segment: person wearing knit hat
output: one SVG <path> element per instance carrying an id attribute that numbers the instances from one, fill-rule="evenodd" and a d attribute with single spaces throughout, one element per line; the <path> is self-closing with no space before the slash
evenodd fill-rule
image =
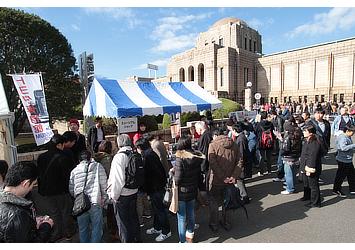
<path id="1" fill-rule="evenodd" d="M 69 130 L 75 132 L 77 136 L 77 139 L 74 145 L 71 149 L 74 155 L 75 161 L 77 165 L 79 162 L 79 158 L 80 152 L 87 149 L 86 146 L 85 136 L 80 133 L 79 130 L 79 121 L 75 118 L 73 118 L 69 120 Z"/>

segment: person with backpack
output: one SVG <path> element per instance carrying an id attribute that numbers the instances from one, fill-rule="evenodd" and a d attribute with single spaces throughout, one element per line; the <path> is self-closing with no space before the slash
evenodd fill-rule
<path id="1" fill-rule="evenodd" d="M 349 115 L 347 107 L 341 107 L 340 110 L 340 115 L 337 116 L 334 120 L 331 127 L 331 133 L 335 136 L 339 136 L 337 135 L 341 134 L 346 126 L 354 125 L 355 123 L 352 117 Z"/>
<path id="2" fill-rule="evenodd" d="M 234 186 L 237 182 L 237 180 L 240 176 L 242 169 L 242 160 L 241 153 L 238 149 L 237 144 L 233 142 L 233 140 L 225 135 L 223 129 L 220 128 L 213 131 L 213 140 L 210 144 L 208 152 L 208 157 L 210 165 L 209 178 L 209 192 L 210 200 L 209 205 L 210 211 L 209 226 L 212 232 L 218 232 L 218 223 L 226 230 L 229 231 L 232 227 L 230 222 L 227 216 L 227 212 L 224 203 L 225 193 L 229 186 Z M 219 223 L 219 212 L 218 208 L 222 205 L 222 219 Z"/>
<path id="3" fill-rule="evenodd" d="M 112 161 L 110 173 L 108 181 L 108 187 L 107 191 L 109 198 L 113 201 L 115 214 L 120 238 L 122 243 L 141 242 L 140 228 L 138 219 L 137 208 L 137 197 L 138 187 L 144 185 L 144 170 L 142 157 L 137 153 L 133 152 L 132 147 L 132 142 L 130 138 L 127 134 L 122 134 L 117 137 L 117 144 L 119 149 Z"/>
<path id="4" fill-rule="evenodd" d="M 321 207 L 321 200 L 319 184 L 319 177 L 321 173 L 322 169 L 321 156 L 321 143 L 316 136 L 316 128 L 312 125 L 307 125 L 303 130 L 303 135 L 305 139 L 302 149 L 300 160 L 300 169 L 303 177 L 304 191 L 303 198 L 302 196 L 301 201 L 311 201 L 304 205 L 307 207 Z"/>
<path id="5" fill-rule="evenodd" d="M 166 173 L 164 168 L 160 160 L 158 155 L 152 149 L 148 140 L 144 138 L 140 138 L 142 139 L 138 139 L 135 145 L 137 149 L 138 153 L 142 154 L 144 161 L 144 177 L 145 179 L 143 189 L 149 196 L 152 205 L 152 209 L 154 214 L 154 220 L 153 227 L 145 231 L 149 235 L 158 234 L 154 241 L 160 242 L 164 241 L 171 236 L 170 223 L 169 225 L 168 215 L 164 205 L 163 200 L 165 192 L 165 186 L 167 182 Z"/>
<path id="6" fill-rule="evenodd" d="M 89 151 L 85 150 L 80 153 L 79 157 L 80 163 L 71 171 L 69 185 L 69 189 L 71 196 L 75 198 L 78 195 L 83 192 L 88 195 L 91 205 L 90 209 L 77 217 L 79 229 L 79 237 L 81 243 L 99 243 L 102 241 L 103 231 L 103 208 L 107 206 L 108 196 L 106 192 L 107 186 L 107 176 L 104 167 L 99 163 L 92 159 Z"/>
<path id="7" fill-rule="evenodd" d="M 281 143 L 280 146 L 280 150 L 282 150 L 282 157 L 284 168 L 285 175 L 286 189 L 280 193 L 285 195 L 294 193 L 296 180 L 297 166 L 299 166 L 299 159 L 301 154 L 302 146 L 302 131 L 298 126 L 293 116 L 291 116 L 289 120 L 285 124 L 284 128 L 285 130 L 283 138 L 280 133 L 277 134 L 279 139 Z"/>
<path id="8" fill-rule="evenodd" d="M 271 172 L 271 162 L 272 152 L 274 145 L 274 140 L 275 142 L 273 131 L 274 131 L 274 127 L 272 123 L 271 122 L 267 120 L 267 113 L 264 111 L 260 113 L 261 120 L 256 127 L 256 133 L 258 140 L 258 148 L 260 151 L 261 156 L 261 160 L 259 166 L 260 169 L 258 173 L 259 176 L 266 174 L 270 174 Z"/>
<path id="9" fill-rule="evenodd" d="M 333 194 L 337 195 L 344 198 L 347 196 L 342 192 L 342 184 L 346 176 L 349 186 L 349 190 L 350 194 L 355 195 L 355 171 L 353 163 L 353 156 L 355 148 L 355 144 L 353 142 L 351 138 L 355 132 L 355 125 L 347 125 L 343 130 L 343 132 L 338 135 L 336 142 L 337 153 L 336 158 L 338 164 L 338 168 L 334 182 L 333 189 Z"/>

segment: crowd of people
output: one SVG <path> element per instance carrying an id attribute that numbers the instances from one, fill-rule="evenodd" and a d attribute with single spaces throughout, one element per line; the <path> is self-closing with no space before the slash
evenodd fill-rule
<path id="1" fill-rule="evenodd" d="M 152 227 L 145 230 L 146 235 L 154 235 L 155 241 L 161 242 L 172 236 L 171 215 L 164 201 L 167 188 L 173 181 L 177 188 L 178 200 L 176 215 L 179 242 L 193 242 L 195 233 L 199 226 L 196 211 L 201 206 L 208 207 L 209 228 L 214 233 L 218 233 L 221 228 L 228 231 L 232 228 L 229 210 L 226 205 L 226 196 L 236 190 L 243 204 L 248 204 L 252 199 L 248 194 L 245 180 L 253 178 L 253 170 L 257 176 L 271 175 L 274 157 L 277 168 L 273 181 L 283 181 L 285 189 L 280 194 L 288 195 L 296 192 L 296 182 L 303 181 L 303 195 L 302 199 L 307 207 L 321 207 L 321 197 L 319 185 L 322 168 L 322 158 L 327 156 L 330 146 L 331 133 L 336 137 L 336 157 L 338 168 L 334 181 L 333 193 L 341 197 L 347 197 L 342 188 L 343 180 L 347 178 L 350 194 L 355 196 L 355 172 L 353 162 L 353 154 L 355 146 L 351 138 L 355 132 L 355 121 L 347 106 L 342 106 L 337 110 L 338 114 L 331 125 L 325 117 L 327 106 L 289 105 L 271 105 L 265 104 L 255 119 L 239 121 L 235 117 L 231 117 L 221 126 L 214 126 L 212 122 L 204 119 L 195 123 L 188 134 L 183 133 L 177 141 L 174 161 L 170 160 L 170 155 L 160 137 L 146 132 L 146 124 L 140 123 L 138 132 L 132 135 L 122 134 L 117 136 L 117 152 L 113 152 L 113 143 L 105 138 L 105 133 L 101 118 L 96 118 L 95 125 L 91 127 L 86 137 L 79 132 L 79 122 L 75 119 L 69 120 L 69 130 L 61 135 L 56 133 L 48 144 L 48 151 L 39 156 L 37 162 L 19 162 L 8 168 L 6 161 L 0 161 L 0 242 L 61 242 L 72 237 L 78 230 L 80 242 L 103 242 L 104 229 L 108 231 L 112 239 L 125 243 L 134 242 L 142 242 L 142 230 L 148 218 L 153 217 Z M 71 216 L 75 197 L 84 192 L 87 196 L 91 205 L 89 210 L 75 217 Z M 31 191 L 37 183 L 41 204 L 32 201 Z M 35 215 L 37 209 L 42 211 L 42 216 Z M 218 211 L 222 205 L 222 213 Z"/>

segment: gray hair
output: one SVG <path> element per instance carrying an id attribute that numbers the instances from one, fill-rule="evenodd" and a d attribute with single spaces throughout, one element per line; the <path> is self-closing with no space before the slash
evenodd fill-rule
<path id="1" fill-rule="evenodd" d="M 122 134 L 117 137 L 117 141 L 118 147 L 132 146 L 132 142 L 130 138 L 127 134 Z"/>

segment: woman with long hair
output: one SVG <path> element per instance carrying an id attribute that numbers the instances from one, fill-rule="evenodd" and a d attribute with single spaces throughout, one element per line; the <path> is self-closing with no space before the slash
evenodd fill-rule
<path id="1" fill-rule="evenodd" d="M 300 165 L 301 171 L 303 175 L 304 191 L 304 196 L 300 199 L 303 201 L 311 201 L 308 203 L 304 206 L 311 207 L 321 207 L 321 201 L 319 183 L 319 177 L 321 173 L 322 169 L 321 156 L 321 144 L 316 135 L 316 128 L 312 125 L 308 125 L 303 128 L 303 133 L 305 140 L 302 149 L 300 160 Z"/>
<path id="2" fill-rule="evenodd" d="M 176 160 L 176 164 L 174 168 L 174 178 L 175 184 L 178 188 L 178 209 L 177 213 L 179 238 L 181 243 L 187 242 L 191 242 L 194 236 L 195 218 L 195 211 L 194 213 L 195 202 L 198 192 L 198 185 L 201 173 L 201 165 L 205 157 L 202 153 L 193 150 L 190 137 L 186 135 L 182 135 L 177 144 Z"/>

